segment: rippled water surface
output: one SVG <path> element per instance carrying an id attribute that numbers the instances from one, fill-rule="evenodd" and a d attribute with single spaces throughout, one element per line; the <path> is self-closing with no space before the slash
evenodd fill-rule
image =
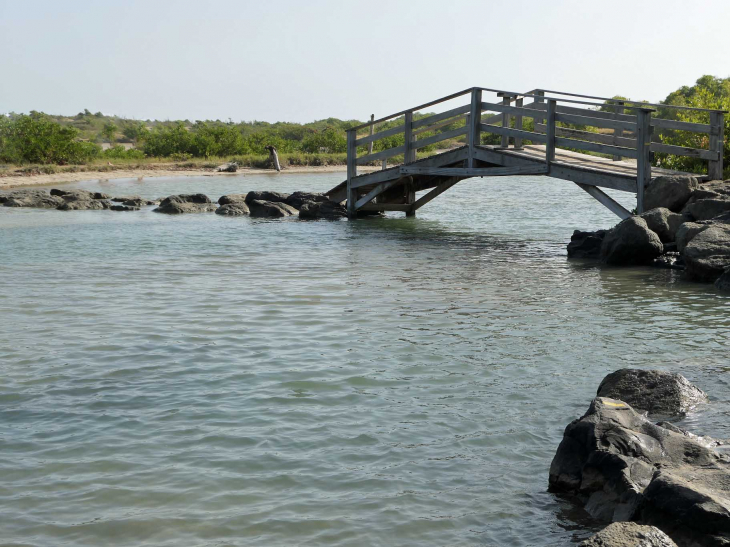
<path id="1" fill-rule="evenodd" d="M 616 218 L 570 183 L 543 178 L 465 180 L 418 212 L 418 217 L 329 222 L 227 218 L 211 214 L 171 217 L 150 212 L 61 211 L 0 208 L 0 486 L 1 542 L 22 545 L 210 545 L 425 545 L 560 546 L 586 538 L 594 524 L 571 505 L 546 492 L 549 464 L 568 422 L 584 413 L 603 375 L 624 366 L 661 368 L 681 372 L 708 392 L 713 402 L 684 420 L 697 432 L 729 438 L 730 299 L 707 286 L 686 283 L 672 270 L 612 269 L 566 259 L 565 245 L 573 229 L 609 227 Z M 281 176 L 97 181 L 73 185 L 114 194 L 139 194 L 150 198 L 198 190 L 212 196 L 255 189 L 324 191 L 341 180 L 342 174 Z"/>

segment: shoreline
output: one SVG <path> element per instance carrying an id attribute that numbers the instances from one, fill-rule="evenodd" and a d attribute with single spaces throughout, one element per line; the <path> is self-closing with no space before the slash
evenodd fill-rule
<path id="1" fill-rule="evenodd" d="M 110 171 L 90 171 L 44 174 L 0 176 L 0 190 L 56 184 L 74 183 L 101 179 L 106 180 L 130 178 L 148 178 L 178 176 L 186 177 L 191 176 L 236 176 L 247 175 L 278 174 L 274 169 L 240 168 L 236 173 L 218 172 L 206 169 L 166 168 L 129 169 L 122 169 Z M 282 169 L 281 173 L 288 174 L 327 173 L 346 173 L 347 169 L 346 165 L 332 165 L 330 166 L 293 166 Z M 380 170 L 380 167 L 372 166 L 359 166 L 358 170 L 362 172 L 370 172 Z"/>

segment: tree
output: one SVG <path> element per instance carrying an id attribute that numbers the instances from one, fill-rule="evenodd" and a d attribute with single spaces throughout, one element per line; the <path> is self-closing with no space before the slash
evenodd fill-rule
<path id="1" fill-rule="evenodd" d="M 116 132 L 118 128 L 113 122 L 107 122 L 103 127 L 101 133 L 108 141 L 112 146 L 114 141 Z"/>
<path id="2" fill-rule="evenodd" d="M 146 126 L 143 122 L 133 122 L 124 126 L 122 130 L 123 135 L 134 143 L 135 147 L 138 147 L 139 141 L 144 139 L 149 132 Z"/>

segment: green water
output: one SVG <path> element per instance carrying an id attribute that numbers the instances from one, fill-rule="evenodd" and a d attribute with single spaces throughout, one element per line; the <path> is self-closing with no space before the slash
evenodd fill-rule
<path id="1" fill-rule="evenodd" d="M 617 219 L 583 192 L 563 181 L 527 177 L 464 181 L 407 220 L 398 214 L 384 219 L 330 222 L 226 218 L 211 214 L 171 217 L 150 212 L 61 211 L 0 208 L 0 502 L 3 544 L 57 546 L 419 545 L 562 546 L 586 537 L 596 525 L 580 511 L 546 491 L 548 467 L 566 425 L 585 411 L 603 375 L 625 365 L 679 371 L 707 391 L 713 401 L 684 420 L 696 432 L 729 438 L 730 300 L 710 287 L 683 282 L 677 272 L 652 269 L 613 269 L 565 259 L 565 245 L 573 230 L 609 227 Z M 255 189 L 324 191 L 341 180 L 342 174 L 96 181 L 72 185 L 118 195 L 133 194 L 154 198 L 174 193 L 203 192 L 212 197 Z"/>

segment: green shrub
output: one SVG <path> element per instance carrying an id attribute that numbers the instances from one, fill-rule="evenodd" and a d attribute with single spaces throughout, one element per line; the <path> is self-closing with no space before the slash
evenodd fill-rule
<path id="1" fill-rule="evenodd" d="M 141 150 L 133 149 L 127 149 L 123 146 L 117 145 L 102 152 L 101 156 L 105 158 L 114 159 L 145 159 L 145 154 Z"/>

